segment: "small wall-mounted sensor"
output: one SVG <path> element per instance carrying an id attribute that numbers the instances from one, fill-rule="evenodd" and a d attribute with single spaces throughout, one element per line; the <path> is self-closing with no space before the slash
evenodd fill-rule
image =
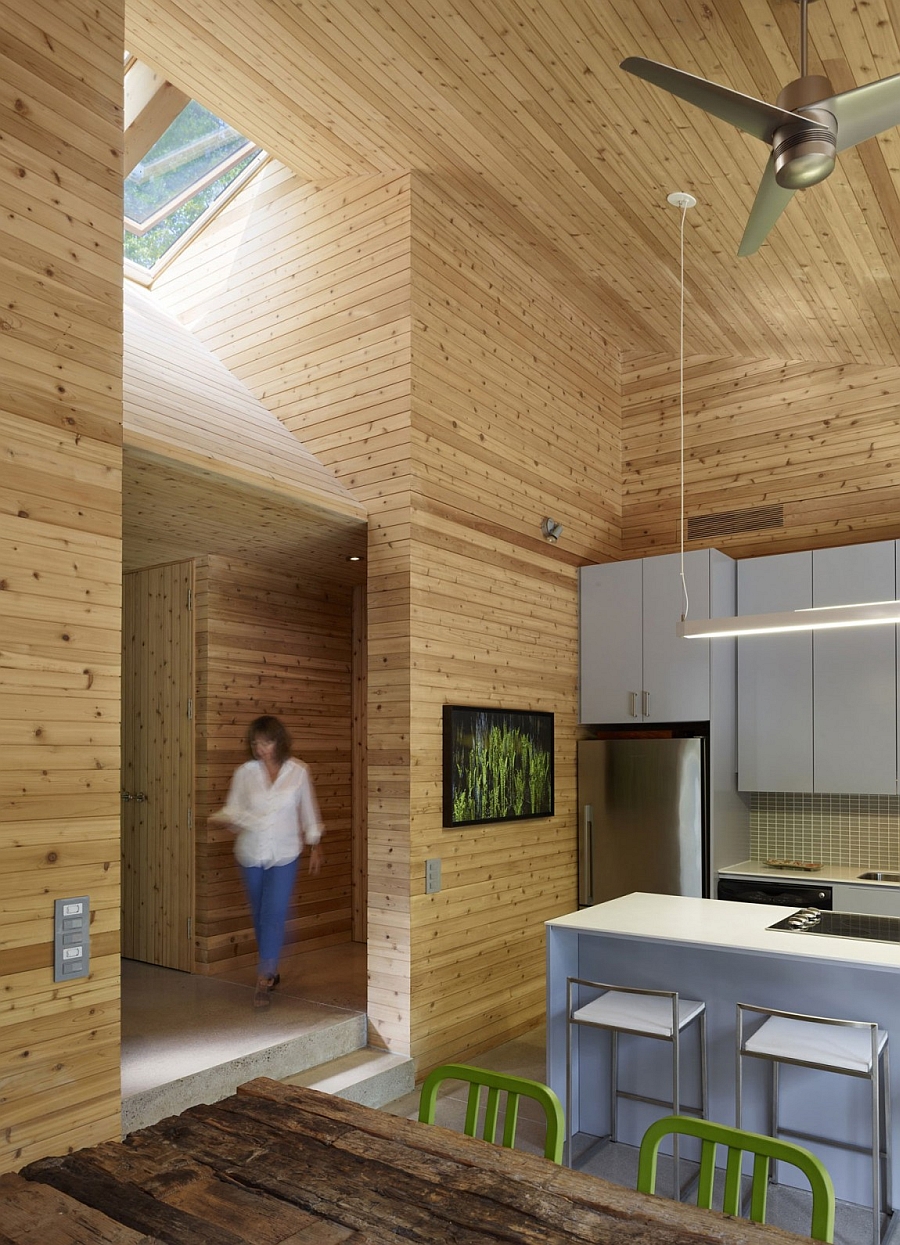
<path id="1" fill-rule="evenodd" d="M 563 531 L 563 524 L 549 517 L 545 517 L 542 521 L 541 526 L 542 533 L 546 540 L 552 543 L 556 543 Z"/>

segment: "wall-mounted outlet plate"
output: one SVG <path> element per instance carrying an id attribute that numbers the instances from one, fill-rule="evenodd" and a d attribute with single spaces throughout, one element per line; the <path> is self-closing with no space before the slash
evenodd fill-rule
<path id="1" fill-rule="evenodd" d="M 89 977 L 89 934 L 90 912 L 88 895 L 54 900 L 54 981 L 58 982 Z"/>

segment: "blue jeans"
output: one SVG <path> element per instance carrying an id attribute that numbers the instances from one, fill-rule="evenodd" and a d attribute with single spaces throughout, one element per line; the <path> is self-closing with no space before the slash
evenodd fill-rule
<path id="1" fill-rule="evenodd" d="M 284 940 L 286 921 L 299 864 L 299 858 L 284 865 L 269 868 L 241 866 L 241 873 L 250 905 L 258 948 L 258 976 L 274 976 L 278 969 L 279 959 Z"/>

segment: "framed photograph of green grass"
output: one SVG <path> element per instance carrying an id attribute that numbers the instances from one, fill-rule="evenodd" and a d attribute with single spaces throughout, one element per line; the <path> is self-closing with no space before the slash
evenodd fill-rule
<path id="1" fill-rule="evenodd" d="M 443 710 L 443 826 L 452 827 L 520 819 L 552 816 L 554 811 L 554 715 L 548 712 L 444 705 Z"/>

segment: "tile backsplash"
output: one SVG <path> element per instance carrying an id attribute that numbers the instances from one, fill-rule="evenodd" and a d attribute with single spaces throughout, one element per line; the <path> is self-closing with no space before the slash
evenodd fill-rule
<path id="1" fill-rule="evenodd" d="M 751 859 L 784 858 L 855 867 L 897 870 L 900 866 L 900 797 L 839 794 L 821 795 L 798 793 L 755 793 L 750 796 Z"/>

